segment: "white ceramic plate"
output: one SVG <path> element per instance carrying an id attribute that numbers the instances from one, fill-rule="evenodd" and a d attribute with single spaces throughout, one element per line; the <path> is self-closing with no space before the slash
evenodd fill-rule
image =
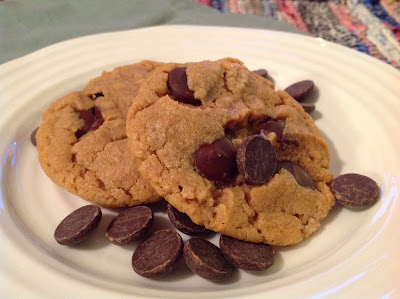
<path id="1" fill-rule="evenodd" d="M 328 297 L 387 297 L 400 295 L 400 205 L 399 201 L 400 171 L 400 87 L 400 72 L 381 62 L 358 52 L 315 38 L 273 31 L 215 27 L 165 26 L 90 36 L 62 42 L 0 66 L 0 122 L 1 190 L 0 213 L 0 289 L 5 297 L 86 297 L 116 298 L 141 296 L 186 298 L 199 297 L 301 297 L 323 298 Z M 30 134 L 40 123 L 42 113 L 51 102 L 68 93 L 82 88 L 88 80 L 99 75 L 104 70 L 146 59 L 162 61 L 193 61 L 222 58 L 226 56 L 239 57 L 249 69 L 267 68 L 278 89 L 303 79 L 313 79 L 319 90 L 313 100 L 317 107 L 313 115 L 331 150 L 331 170 L 335 176 L 342 173 L 355 172 L 367 175 L 376 180 L 382 189 L 381 197 L 378 203 L 366 210 L 356 211 L 335 207 L 320 230 L 304 242 L 288 248 L 279 248 L 275 265 L 261 273 L 248 273 L 240 270 L 226 283 L 212 283 L 195 276 L 181 261 L 175 274 L 159 280 L 151 280 L 140 277 L 131 269 L 130 260 L 135 246 L 118 247 L 108 242 L 104 235 L 105 228 L 117 211 L 103 209 L 104 218 L 94 237 L 80 246 L 72 247 L 58 245 L 53 238 L 54 229 L 65 216 L 87 202 L 63 190 L 51 182 L 43 172 L 38 162 L 36 149 L 30 142 Z M 156 213 L 155 228 L 170 225 L 161 211 Z"/>

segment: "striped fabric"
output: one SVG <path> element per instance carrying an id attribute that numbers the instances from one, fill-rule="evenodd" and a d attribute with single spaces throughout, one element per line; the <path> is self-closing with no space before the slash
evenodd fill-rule
<path id="1" fill-rule="evenodd" d="M 286 22 L 297 28 L 314 36 L 347 46 L 368 54 L 388 63 L 400 70 L 400 0 L 191 0 L 207 6 L 213 7 L 224 13 L 251 14 L 273 18 L 280 21 Z"/>

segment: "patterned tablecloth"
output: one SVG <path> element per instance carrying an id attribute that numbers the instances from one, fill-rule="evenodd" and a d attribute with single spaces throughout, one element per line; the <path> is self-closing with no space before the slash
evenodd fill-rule
<path id="1" fill-rule="evenodd" d="M 297 28 L 314 36 L 323 38 L 327 40 L 353 48 L 382 60 L 400 69 L 400 0 L 282 0 L 191 0 L 207 6 L 213 7 L 224 13 L 253 14 L 271 18 L 288 23 Z"/>

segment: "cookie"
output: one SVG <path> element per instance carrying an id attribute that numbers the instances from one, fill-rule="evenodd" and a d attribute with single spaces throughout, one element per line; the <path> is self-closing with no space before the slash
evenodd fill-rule
<path id="1" fill-rule="evenodd" d="M 36 136 L 39 161 L 44 171 L 54 183 L 87 200 L 103 206 L 116 207 L 131 206 L 158 201 L 160 198 L 144 178 L 138 172 L 139 159 L 132 158 L 129 152 L 125 127 L 126 123 L 126 114 L 142 82 L 160 63 L 144 61 L 136 64 L 116 68 L 110 72 L 104 72 L 101 76 L 90 81 L 83 90 L 71 93 L 53 103 L 44 113 L 42 122 Z"/>
<path id="2" fill-rule="evenodd" d="M 206 228 L 240 240 L 275 245 L 288 245 L 298 243 L 318 229 L 335 202 L 329 187 L 332 177 L 328 170 L 330 157 L 327 145 L 311 118 L 296 100 L 284 91 L 274 91 L 272 82 L 250 71 L 239 60 L 228 58 L 222 60 L 180 64 L 166 64 L 152 73 L 141 86 L 137 96 L 128 113 L 127 120 L 127 133 L 132 155 L 141 161 L 139 172 L 145 176 L 156 191 L 178 210 L 188 215 L 193 222 Z M 262 182 L 247 182 L 239 170 L 231 177 L 221 170 L 221 177 L 208 177 L 195 166 L 196 152 L 205 145 L 213 145 L 223 152 L 230 152 L 228 142 L 223 142 L 225 150 L 215 145 L 221 140 L 229 139 L 236 152 L 247 137 L 255 135 L 264 136 L 272 145 L 276 153 L 276 163 L 282 161 L 295 162 L 307 171 L 314 182 L 315 189 L 299 185 L 292 173 L 283 167 Z M 193 92 L 194 101 L 186 91 L 184 102 L 175 96 L 180 93 L 171 91 L 169 73 L 178 68 L 185 68 L 187 88 Z M 285 122 L 279 141 L 274 131 L 260 133 L 260 126 L 270 120 Z M 230 154 L 220 154 L 221 158 L 230 160 Z M 185 89 L 185 82 L 177 84 Z"/>

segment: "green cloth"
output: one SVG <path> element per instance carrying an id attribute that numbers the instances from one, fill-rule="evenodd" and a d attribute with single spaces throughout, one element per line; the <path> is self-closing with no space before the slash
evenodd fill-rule
<path id="1" fill-rule="evenodd" d="M 17 58 L 49 45 L 69 39 L 92 34 L 132 29 L 136 28 L 168 24 L 183 24 L 244 27 L 269 29 L 300 33 L 297 29 L 285 23 L 264 17 L 250 15 L 222 14 L 217 10 L 186 0 L 13 0 L 9 1 L 0 1 L 0 64 L 12 59 Z"/>

